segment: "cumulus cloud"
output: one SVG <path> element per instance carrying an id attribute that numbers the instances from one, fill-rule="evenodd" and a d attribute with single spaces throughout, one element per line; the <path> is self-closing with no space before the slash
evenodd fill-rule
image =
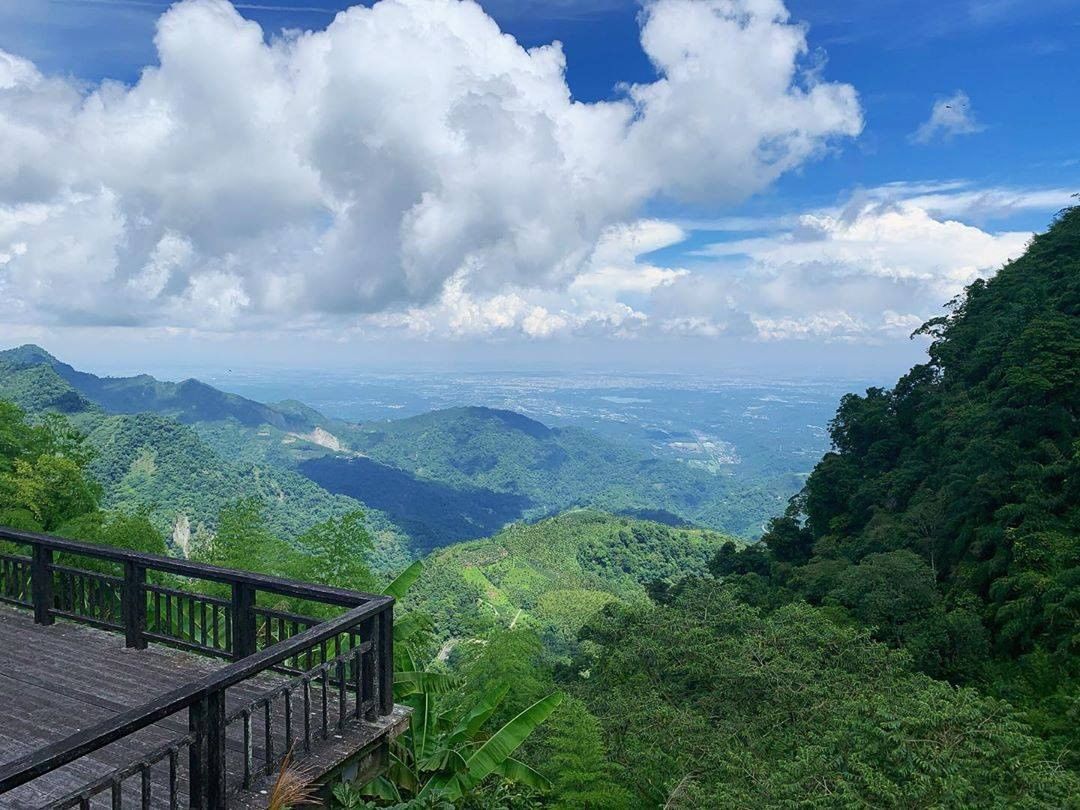
<path id="1" fill-rule="evenodd" d="M 396 329 L 415 335 L 465 338 L 522 336 L 541 338 L 563 335 L 601 335 L 646 339 L 658 336 L 710 339 L 731 338 L 761 342 L 878 343 L 905 338 L 978 277 L 991 277 L 1005 262 L 1022 254 L 1031 235 L 1028 231 L 990 230 L 941 214 L 928 206 L 969 213 L 982 208 L 986 200 L 1063 202 L 1052 190 L 976 190 L 963 183 L 897 184 L 855 192 L 840 206 L 762 220 L 713 224 L 731 228 L 732 238 L 679 252 L 676 267 L 656 259 L 657 252 L 680 245 L 690 237 L 690 226 L 650 219 L 606 229 L 578 274 L 564 290 L 518 284 L 489 295 L 473 291 L 466 273 L 452 278 L 436 301 L 395 313 L 384 313 L 364 319 L 367 328 Z"/>
<path id="2" fill-rule="evenodd" d="M 937 100 L 934 104 L 929 118 L 918 127 L 911 137 L 915 143 L 927 144 L 937 140 L 949 140 L 956 136 L 977 133 L 985 128 L 976 120 L 969 98 L 965 92 L 959 90 L 950 97 Z"/>
<path id="3" fill-rule="evenodd" d="M 745 313 L 760 340 L 807 339 L 872 341 L 909 334 L 978 277 L 989 277 L 1005 262 L 1020 255 L 1032 235 L 1028 232 L 986 230 L 930 210 L 930 201 L 939 208 L 970 212 L 985 199 L 1017 200 L 1016 196 L 991 191 L 979 194 L 961 184 L 930 189 L 896 184 L 857 193 L 842 207 L 805 213 L 787 220 L 785 226 L 751 238 L 736 238 L 714 243 L 695 252 L 715 265 L 697 270 L 693 279 L 677 282 L 657 296 L 653 316 L 679 319 Z M 1032 191 L 1031 199 L 1064 200 L 1048 191 Z M 909 197 L 897 193 L 906 188 Z"/>
<path id="4" fill-rule="evenodd" d="M 584 103 L 574 100 L 565 80 L 565 59 L 559 43 L 526 50 L 469 0 L 387 0 L 342 11 L 322 30 L 269 36 L 224 0 L 183 0 L 160 17 L 155 40 L 159 64 L 147 66 L 133 87 L 107 81 L 90 89 L 65 78 L 45 76 L 27 59 L 0 52 L 0 286 L 6 316 L 42 323 L 152 324 L 215 329 L 418 318 L 427 308 L 459 314 L 445 321 L 462 332 L 509 328 L 541 336 L 600 321 L 621 326 L 635 320 L 635 309 L 612 296 L 648 294 L 681 278 L 682 270 L 636 264 L 637 253 L 617 233 L 631 230 L 645 247 L 675 237 L 673 226 L 636 225 L 644 205 L 654 198 L 732 203 L 754 193 L 863 127 L 856 90 L 805 68 L 806 34 L 778 0 L 651 0 L 642 11 L 641 45 L 657 70 L 656 81 L 628 86 L 615 102 Z"/>

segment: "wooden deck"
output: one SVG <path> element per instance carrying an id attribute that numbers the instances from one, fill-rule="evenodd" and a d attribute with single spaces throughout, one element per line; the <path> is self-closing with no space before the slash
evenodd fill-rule
<path id="1" fill-rule="evenodd" d="M 125 649 L 124 636 L 65 621 L 49 626 L 35 625 L 31 611 L 0 605 L 0 766 L 128 709 L 134 708 L 223 666 L 227 662 L 154 644 L 143 650 Z M 81 788 L 91 781 L 137 761 L 155 749 L 189 733 L 186 710 L 0 796 L 0 809 L 38 808 Z M 375 723 L 350 722 L 340 729 L 335 726 L 325 741 L 317 733 L 310 753 L 303 758 L 325 773 L 352 753 L 368 749 L 401 720 L 395 716 Z M 244 707 L 284 682 L 284 676 L 266 673 L 227 690 L 226 713 Z M 242 724 L 230 724 L 225 742 L 229 790 L 239 787 L 244 768 Z M 168 807 L 169 762 L 163 761 L 151 768 L 151 807 Z M 265 728 L 258 712 L 251 718 L 255 768 L 264 760 Z M 128 780 L 123 789 L 123 807 L 140 807 L 139 780 Z M 322 705 L 311 710 L 311 729 L 322 729 Z M 186 784 L 187 756 L 180 757 L 177 779 L 181 785 Z M 94 807 L 109 807 L 108 791 L 94 799 Z M 273 745 L 277 752 L 285 751 L 286 741 L 273 736 Z M 329 716 L 336 719 L 336 702 L 331 694 Z M 263 784 L 255 783 L 253 792 L 257 797 Z M 250 794 L 237 804 L 251 804 Z"/>

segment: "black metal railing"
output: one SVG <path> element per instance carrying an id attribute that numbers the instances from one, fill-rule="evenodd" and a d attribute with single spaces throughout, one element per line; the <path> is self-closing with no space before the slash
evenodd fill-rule
<path id="1" fill-rule="evenodd" d="M 0 553 L 0 601 L 33 609 L 36 622 L 49 626 L 58 617 L 124 633 L 128 647 L 144 648 L 150 640 L 235 661 L 216 672 L 0 767 L 0 795 L 163 720 L 186 711 L 188 732 L 46 806 L 89 808 L 95 798 L 106 798 L 114 808 L 125 804 L 126 790 L 147 808 L 155 784 L 166 784 L 168 807 L 223 808 L 231 792 L 250 787 L 257 770 L 269 775 L 297 744 L 307 753 L 317 738 L 328 739 L 331 728 L 388 715 L 393 712 L 393 598 L 380 596 L 1 528 L 0 539 L 29 554 Z M 243 738 L 241 778 L 228 785 L 226 741 L 230 729 Z M 258 604 L 259 600 L 290 600 L 339 612 L 327 619 Z M 226 715 L 226 690 L 241 684 L 263 688 L 256 698 Z M 184 583 L 203 587 L 199 591 L 184 589 Z M 167 768 L 167 779 L 151 779 Z"/>

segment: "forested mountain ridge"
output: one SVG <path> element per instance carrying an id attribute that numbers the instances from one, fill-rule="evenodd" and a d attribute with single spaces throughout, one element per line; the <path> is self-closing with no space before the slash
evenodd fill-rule
<path id="1" fill-rule="evenodd" d="M 281 488 L 296 490 L 295 477 L 309 478 L 312 494 L 364 504 L 383 527 L 398 526 L 420 553 L 458 541 L 486 537 L 512 521 L 538 519 L 570 508 L 591 507 L 614 512 L 645 515 L 674 524 L 692 523 L 737 534 L 755 534 L 762 516 L 773 510 L 777 497 L 768 486 L 736 481 L 733 477 L 653 455 L 576 427 L 550 427 L 512 411 L 472 406 L 439 410 L 404 419 L 356 424 L 329 418 L 294 400 L 268 406 L 191 380 L 180 383 L 160 382 L 147 375 L 111 378 L 80 372 L 35 345 L 0 352 L 0 394 L 33 413 L 53 410 L 70 415 L 98 441 L 97 424 L 108 414 L 127 419 L 150 414 L 192 427 L 205 446 L 223 459 L 222 467 L 239 465 L 288 480 Z M 109 482 L 119 481 L 135 456 L 110 459 L 111 446 L 102 445 L 97 467 L 110 470 Z M 303 505 L 297 521 L 283 521 L 275 508 L 269 516 L 274 527 L 287 533 L 310 525 Z M 188 516 L 203 522 L 211 521 L 221 505 L 216 501 Z M 167 497 L 160 496 L 154 505 L 178 511 Z M 167 433 L 156 422 L 151 434 L 163 442 Z M 174 454 L 160 446 L 154 451 L 163 458 Z M 184 487 L 165 484 L 164 490 L 178 493 Z M 107 490 L 106 501 L 121 503 Z M 188 443 L 188 433 L 172 433 Z M 326 510 L 317 506 L 321 521 Z"/>
<path id="2" fill-rule="evenodd" d="M 180 422 L 174 413 L 110 413 L 98 402 L 82 394 L 66 377 L 77 380 L 100 379 L 72 369 L 36 346 L 25 346 L 0 353 L 0 398 L 13 402 L 37 418 L 51 412 L 64 414 L 75 428 L 85 433 L 89 456 L 85 469 L 101 489 L 101 505 L 108 509 L 145 514 L 157 529 L 169 535 L 176 549 L 185 549 L 195 536 L 214 531 L 220 511 L 239 499 L 250 498 L 261 502 L 269 528 L 285 537 L 297 537 L 317 523 L 358 510 L 364 505 L 351 497 L 329 493 L 288 466 L 218 452 L 192 425 Z M 368 509 L 368 522 L 379 543 L 379 564 L 400 565 L 407 538 L 379 511 Z M 92 385 L 83 389 L 92 393 Z"/>
<path id="3" fill-rule="evenodd" d="M 130 377 L 102 377 L 75 369 L 36 345 L 29 344 L 0 352 L 0 369 L 7 374 L 43 367 L 51 369 L 60 378 L 68 383 L 84 400 L 95 403 L 110 413 L 155 413 L 169 416 L 186 423 L 232 419 L 245 426 L 268 424 L 284 430 L 310 430 L 317 424 L 311 417 L 319 415 L 292 407 L 278 408 L 225 392 L 194 379 L 177 382 L 160 381 L 147 374 Z"/>
<path id="4" fill-rule="evenodd" d="M 513 520 L 541 518 L 570 508 L 590 507 L 613 512 L 649 511 L 674 523 L 692 523 L 737 534 L 750 525 L 758 493 L 726 476 L 706 472 L 669 459 L 655 458 L 577 427 L 550 427 L 515 412 L 483 407 L 461 407 L 430 412 L 413 418 L 336 428 L 357 456 L 327 455 L 302 462 L 299 468 L 328 490 L 361 498 L 395 516 L 403 525 L 416 519 L 425 502 L 439 503 L 447 486 L 473 499 L 476 507 L 461 523 L 443 523 L 440 529 L 444 540 L 429 545 L 487 536 Z M 424 497 L 399 501 L 413 486 L 424 491 Z M 384 471 L 388 466 L 409 474 L 409 481 Z M 422 485 L 433 481 L 438 487 Z"/>
<path id="5" fill-rule="evenodd" d="M 830 427 L 834 449 L 821 460 L 784 516 L 773 521 L 760 548 L 718 559 L 718 574 L 764 575 L 771 583 L 820 605 L 841 607 L 874 629 L 878 639 L 909 651 L 920 670 L 961 683 L 973 683 L 1027 708 L 1030 720 L 1064 746 L 1075 763 L 1080 736 L 1080 426 L 1080 208 L 1064 211 L 1047 232 L 1034 238 L 1026 253 L 987 281 L 976 281 L 946 314 L 919 330 L 933 338 L 927 363 L 916 366 L 890 390 L 874 389 L 844 398 Z"/>

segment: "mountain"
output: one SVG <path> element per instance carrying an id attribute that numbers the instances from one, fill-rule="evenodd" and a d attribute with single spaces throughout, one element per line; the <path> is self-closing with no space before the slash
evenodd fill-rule
<path id="1" fill-rule="evenodd" d="M 933 337 L 928 362 L 914 367 L 890 390 L 876 388 L 843 398 L 830 430 L 835 450 L 823 456 L 785 516 L 772 523 L 763 547 L 718 560 L 718 574 L 766 573 L 777 587 L 846 613 L 869 627 L 882 642 L 906 649 L 921 671 L 959 683 L 974 683 L 1026 709 L 1028 721 L 1068 752 L 1063 758 L 1080 766 L 1077 703 L 1080 678 L 1080 207 L 1064 211 L 1047 232 L 1034 238 L 1024 255 L 1001 269 L 991 280 L 974 282 L 945 316 L 930 321 L 921 331 Z"/>
<path id="2" fill-rule="evenodd" d="M 147 376 L 131 378 L 101 378 L 73 369 L 37 346 L 23 346 L 0 353 L 0 399 L 11 400 L 29 413 L 60 412 L 85 434 L 93 455 L 87 471 L 103 486 L 103 506 L 116 509 L 147 510 L 154 524 L 171 537 L 175 546 L 184 547 L 199 529 L 212 529 L 220 508 L 240 498 L 257 498 L 263 505 L 268 526 L 283 537 L 297 537 L 316 523 L 366 506 L 353 498 L 328 492 L 286 464 L 275 464 L 222 453 L 201 437 L 194 424 L 183 424 L 196 413 L 220 413 L 226 405 L 236 425 L 240 418 L 253 418 L 266 406 L 213 390 L 209 386 L 160 383 Z M 378 565 L 400 564 L 404 538 L 400 530 L 376 510 L 368 509 L 369 525 L 379 542 Z M 125 413 L 117 391 L 140 388 L 164 392 L 147 412 Z M 289 404 L 275 416 L 267 411 L 277 424 L 301 424 L 303 406 Z M 210 390 L 203 402 L 217 403 L 212 411 L 194 409 L 191 391 Z"/>
<path id="3" fill-rule="evenodd" d="M 6 375 L 29 371 L 44 375 L 49 368 L 83 399 L 96 404 L 110 413 L 155 413 L 171 417 L 185 423 L 230 419 L 246 426 L 270 425 L 285 430 L 312 430 L 319 416 L 316 412 L 304 408 L 298 403 L 288 403 L 279 408 L 227 393 L 194 379 L 177 382 L 162 382 L 146 374 L 130 377 L 103 377 L 77 370 L 36 345 L 25 345 L 0 353 L 0 370 Z"/>
<path id="4" fill-rule="evenodd" d="M 411 590 L 405 606 L 421 609 L 436 620 L 436 633 L 443 639 L 479 636 L 490 627 L 530 627 L 536 629 L 556 652 L 573 645 L 578 631 L 599 609 L 612 602 L 642 605 L 648 602 L 646 586 L 655 581 L 670 581 L 705 573 L 710 559 L 730 537 L 710 530 L 682 528 L 590 510 L 575 510 L 532 524 L 516 523 L 487 539 L 461 543 L 436 551 L 425 559 L 425 574 Z"/>
<path id="5" fill-rule="evenodd" d="M 723 476 L 646 453 L 579 427 L 549 427 L 515 412 L 481 407 L 461 407 L 431 412 L 405 419 L 338 428 L 357 456 L 326 456 L 303 462 L 299 468 L 330 491 L 355 494 L 354 486 L 366 486 L 370 497 L 378 498 L 380 472 L 386 465 L 410 473 L 418 481 L 435 481 L 477 496 L 494 498 L 491 515 L 497 519 L 534 519 L 575 507 L 593 507 L 609 511 L 663 516 L 668 523 L 694 523 L 738 533 L 745 531 L 766 495 Z M 409 498 L 405 506 L 413 518 L 426 509 L 423 499 Z M 405 519 L 393 506 L 380 500 L 380 508 Z M 468 533 L 453 539 L 468 539 Z"/>
<path id="6" fill-rule="evenodd" d="M 774 508 L 776 496 L 768 487 L 738 483 L 730 476 L 652 454 L 578 427 L 550 427 L 515 412 L 481 407 L 450 408 L 399 420 L 353 424 L 329 418 L 296 401 L 267 405 L 195 381 L 161 382 L 150 376 L 101 377 L 75 369 L 35 345 L 0 352 L 0 393 L 32 412 L 56 410 L 69 415 L 90 434 L 100 454 L 94 468 L 104 471 L 108 499 L 115 503 L 147 502 L 156 490 L 152 506 L 162 520 L 182 514 L 192 521 L 211 522 L 219 501 L 229 490 L 189 479 L 189 471 L 157 462 L 160 477 L 153 487 L 131 469 L 143 452 L 132 447 L 131 437 L 144 428 L 153 439 L 147 453 L 158 459 L 185 457 L 197 437 L 202 452 L 214 452 L 236 481 L 247 481 L 236 493 L 269 495 L 275 525 L 290 532 L 308 525 L 311 515 L 325 516 L 328 503 L 365 504 L 389 531 L 406 534 L 419 553 L 457 541 L 489 536 L 513 521 L 538 519 L 570 508 L 585 507 L 656 518 L 673 525 L 692 523 L 741 534 L 754 534 L 762 513 Z M 190 427 L 183 433 L 165 431 L 162 423 L 134 420 L 138 415 L 151 415 Z M 117 446 L 103 439 L 117 430 L 127 438 Z M 307 492 L 302 505 L 277 494 Z M 190 483 L 201 496 L 177 502 Z M 299 516 L 291 519 L 281 504 L 288 504 Z M 173 452 L 172 440 L 188 449 Z"/>

